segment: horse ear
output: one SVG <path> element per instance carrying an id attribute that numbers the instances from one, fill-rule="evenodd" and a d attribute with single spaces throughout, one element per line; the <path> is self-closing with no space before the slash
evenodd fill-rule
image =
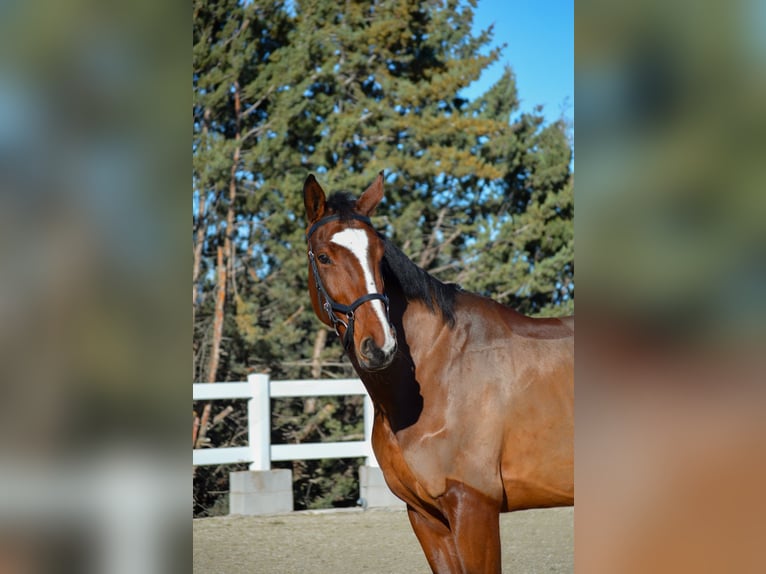
<path id="1" fill-rule="evenodd" d="M 310 174 L 305 181 L 303 190 L 304 204 L 306 212 L 307 222 L 312 223 L 318 220 L 323 216 L 325 209 L 326 197 L 324 191 L 316 180 L 313 174 Z"/>
<path id="2" fill-rule="evenodd" d="M 383 180 L 384 178 L 383 171 L 381 171 L 374 182 L 370 185 L 356 202 L 356 210 L 367 217 L 371 216 L 375 209 L 382 199 L 384 194 L 383 187 Z"/>

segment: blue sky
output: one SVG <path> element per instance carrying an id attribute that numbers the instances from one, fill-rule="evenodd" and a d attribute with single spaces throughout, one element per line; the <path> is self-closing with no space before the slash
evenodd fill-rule
<path id="1" fill-rule="evenodd" d="M 465 91 L 465 95 L 472 98 L 482 93 L 499 78 L 505 65 L 509 64 L 516 74 L 518 92 L 521 102 L 521 111 L 529 112 L 538 104 L 544 105 L 543 114 L 547 122 L 558 119 L 562 115 L 572 123 L 574 119 L 574 0 L 478 0 L 474 18 L 474 31 L 478 32 L 494 23 L 493 45 L 507 44 L 498 62 L 484 71 L 481 78 Z"/>

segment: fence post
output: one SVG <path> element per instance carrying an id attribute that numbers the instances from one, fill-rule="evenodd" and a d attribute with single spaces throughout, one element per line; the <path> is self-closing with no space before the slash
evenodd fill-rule
<path id="1" fill-rule="evenodd" d="M 248 436 L 252 462 L 249 466 L 250 470 L 268 471 L 271 467 L 270 446 L 271 441 L 270 428 L 271 411 L 270 406 L 269 374 L 250 374 L 247 379 L 250 387 L 251 397 L 248 403 Z"/>
<path id="2" fill-rule="evenodd" d="M 248 433 L 251 462 L 249 471 L 230 472 L 230 484 L 229 507 L 230 514 L 256 515 L 289 512 L 293 511 L 292 472 L 287 469 L 279 469 L 271 470 L 270 387 L 269 374 L 252 374 L 248 376 L 251 397 L 248 402 Z"/>

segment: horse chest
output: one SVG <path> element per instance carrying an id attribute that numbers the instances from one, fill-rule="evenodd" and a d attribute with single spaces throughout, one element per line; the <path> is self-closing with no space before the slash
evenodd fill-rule
<path id="1" fill-rule="evenodd" d="M 444 473 L 430 469 L 432 457 L 426 457 L 414 465 L 410 463 L 412 456 L 406 456 L 407 445 L 402 443 L 393 432 L 385 417 L 377 417 L 373 429 L 372 440 L 373 448 L 387 484 L 393 493 L 411 506 L 415 507 L 428 506 L 438 506 L 438 498 L 444 491 Z"/>

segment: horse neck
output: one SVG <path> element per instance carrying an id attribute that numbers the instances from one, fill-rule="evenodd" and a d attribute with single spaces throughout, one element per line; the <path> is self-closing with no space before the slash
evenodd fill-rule
<path id="1" fill-rule="evenodd" d="M 423 354 L 429 350 L 434 338 L 445 324 L 439 312 L 434 313 L 421 301 L 408 301 L 398 289 L 389 289 L 387 293 L 390 305 L 390 319 L 397 332 L 398 351 L 394 362 L 385 370 L 378 372 L 362 371 L 354 361 L 355 366 L 373 401 L 388 420 L 394 432 L 409 426 L 417 421 L 423 406 L 423 398 L 429 391 L 429 381 L 418 380 L 418 363 Z"/>

